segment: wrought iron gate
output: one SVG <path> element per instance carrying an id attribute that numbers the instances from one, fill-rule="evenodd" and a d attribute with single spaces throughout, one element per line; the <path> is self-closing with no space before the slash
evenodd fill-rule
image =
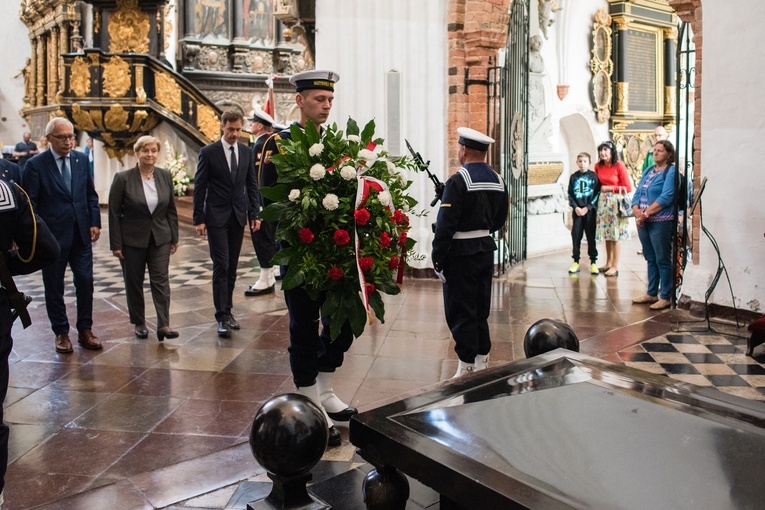
<path id="1" fill-rule="evenodd" d="M 674 280 L 673 304 L 677 304 L 681 291 L 684 270 L 688 261 L 692 259 L 693 242 L 690 206 L 693 202 L 694 113 L 695 47 L 692 40 L 691 25 L 684 22 L 679 25 L 677 50 L 676 109 L 676 166 L 677 170 L 675 178 L 676 199 L 675 203 L 676 233 L 673 244 Z"/>
<path id="2" fill-rule="evenodd" d="M 529 75 L 528 62 L 529 40 L 529 0 L 516 0 L 512 4 L 508 29 L 508 37 L 504 55 L 504 62 L 500 61 L 500 65 L 489 69 L 488 122 L 490 135 L 497 140 L 490 158 L 490 164 L 501 173 L 508 187 L 510 198 L 509 215 L 505 230 L 498 237 L 499 273 L 504 272 L 508 264 L 512 266 L 525 260 L 527 255 L 527 217 L 528 147 L 528 91 Z"/>

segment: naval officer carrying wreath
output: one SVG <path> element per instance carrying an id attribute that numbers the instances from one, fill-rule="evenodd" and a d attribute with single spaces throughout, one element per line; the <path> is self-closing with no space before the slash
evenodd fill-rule
<path id="1" fill-rule="evenodd" d="M 443 283 L 443 289 L 446 320 L 456 344 L 455 351 L 460 359 L 455 377 L 487 367 L 491 344 L 488 323 L 491 299 L 491 284 L 496 246 L 491 234 L 504 226 L 508 213 L 508 194 L 503 180 L 486 162 L 486 152 L 493 139 L 475 130 L 463 127 L 458 129 L 460 170 L 447 180 L 438 214 L 431 255 L 435 271 Z"/>

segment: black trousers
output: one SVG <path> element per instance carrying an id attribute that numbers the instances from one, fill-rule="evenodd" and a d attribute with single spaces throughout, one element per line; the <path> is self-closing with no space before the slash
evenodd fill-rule
<path id="1" fill-rule="evenodd" d="M 573 252 L 572 257 L 576 263 L 580 261 L 580 247 L 583 235 L 586 235 L 588 247 L 588 256 L 591 263 L 596 263 L 598 254 L 597 250 L 595 237 L 596 227 L 596 220 L 597 212 L 594 210 L 588 210 L 587 215 L 579 216 L 573 211 L 573 222 L 571 231 L 573 246 Z"/>
<path id="2" fill-rule="evenodd" d="M 150 236 L 149 246 L 145 248 L 123 246 L 123 258 L 120 262 L 122 267 L 126 290 L 126 295 L 131 324 L 139 325 L 145 323 L 145 304 L 143 287 L 147 266 L 152 297 L 157 315 L 157 328 L 169 327 L 170 288 L 169 277 L 170 243 L 166 243 L 160 246 L 156 245 L 153 236 Z"/>
<path id="3" fill-rule="evenodd" d="M 11 310 L 10 305 L 4 292 L 0 290 L 0 402 L 4 401 L 7 393 L 9 381 L 9 369 L 8 360 L 13 346 L 11 335 L 12 323 Z M 0 405 L 0 493 L 4 487 L 4 478 L 6 473 L 8 461 L 8 450 L 9 428 L 4 422 L 3 406 Z"/>
<path id="4" fill-rule="evenodd" d="M 252 242 L 258 261 L 260 268 L 269 268 L 273 267 L 271 261 L 276 252 L 277 248 L 275 238 L 277 223 L 273 222 L 262 221 L 259 230 L 251 233 Z"/>
<path id="5" fill-rule="evenodd" d="M 207 226 L 207 234 L 210 253 L 213 264 L 213 272 L 212 287 L 216 321 L 221 322 L 229 319 L 233 303 L 233 293 L 236 281 L 238 261 L 244 236 L 244 228 L 236 219 L 233 212 L 226 225 L 219 227 L 213 227 Z"/>
<path id="6" fill-rule="evenodd" d="M 290 345 L 288 349 L 290 357 L 290 364 L 294 382 L 297 387 L 311 386 L 315 383 L 318 372 L 334 372 L 344 362 L 344 353 L 351 347 L 353 340 L 353 335 L 348 321 L 343 324 L 340 334 L 334 342 L 330 340 L 330 322 L 328 318 L 321 318 L 321 332 L 319 332 L 320 312 L 324 299 L 312 300 L 306 291 L 301 287 L 284 291 L 285 299 L 289 311 L 290 323 Z"/>
<path id="7" fill-rule="evenodd" d="M 462 362 L 474 363 L 476 356 L 489 354 L 491 347 L 488 320 L 491 304 L 491 290 L 494 255 L 493 251 L 464 256 L 450 256 L 444 271 L 446 282 L 443 287 L 446 320 L 455 341 L 455 351 Z"/>

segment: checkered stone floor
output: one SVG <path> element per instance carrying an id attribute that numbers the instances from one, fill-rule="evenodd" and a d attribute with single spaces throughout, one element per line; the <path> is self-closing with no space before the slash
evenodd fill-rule
<path id="1" fill-rule="evenodd" d="M 94 252 L 94 299 L 106 299 L 120 295 L 124 295 L 125 289 L 119 260 L 110 254 Z M 212 263 L 209 258 L 202 260 L 183 260 L 177 263 L 171 263 L 169 270 L 170 285 L 172 289 L 192 285 L 210 285 L 212 280 Z M 242 283 L 253 283 L 258 279 L 260 272 L 255 255 L 242 255 L 239 260 L 238 269 L 238 281 Z M 15 278 L 17 286 L 29 295 L 42 300 L 44 293 L 41 271 L 31 275 Z M 72 279 L 71 269 L 67 268 L 65 279 L 65 301 L 73 302 L 75 295 L 75 287 L 69 283 Z M 147 273 L 144 285 L 145 292 L 150 292 L 149 282 Z"/>
<path id="2" fill-rule="evenodd" d="M 718 390 L 738 396 L 758 400 L 765 400 L 765 356 L 761 355 L 754 358 L 745 356 L 747 339 L 711 333 L 678 333 L 668 334 L 649 340 L 617 353 L 627 366 L 666 376 L 700 386 L 715 386 Z"/>

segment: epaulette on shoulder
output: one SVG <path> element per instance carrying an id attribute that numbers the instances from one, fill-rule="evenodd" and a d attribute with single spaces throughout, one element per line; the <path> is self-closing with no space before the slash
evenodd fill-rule
<path id="1" fill-rule="evenodd" d="M 0 180 L 0 212 L 4 212 L 9 211 L 16 210 L 18 206 L 16 200 L 16 198 L 11 188 L 10 184 L 3 180 Z"/>

